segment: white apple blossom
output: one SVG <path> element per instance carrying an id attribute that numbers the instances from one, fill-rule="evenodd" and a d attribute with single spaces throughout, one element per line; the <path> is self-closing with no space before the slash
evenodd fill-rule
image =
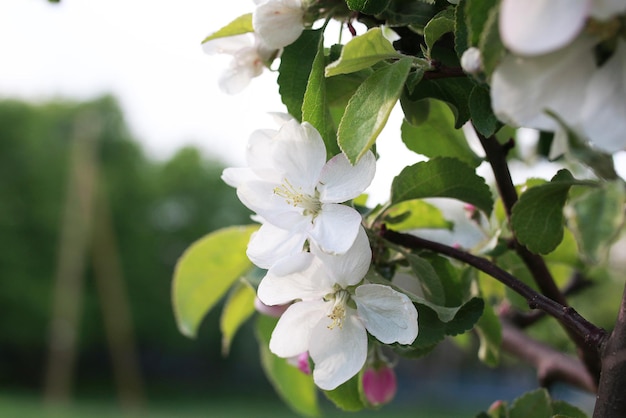
<path id="1" fill-rule="evenodd" d="M 305 10 L 301 0 L 265 0 L 258 3 L 253 13 L 253 26 L 255 31 L 263 40 L 268 46 L 278 49 L 282 48 L 294 42 L 300 35 L 304 29 L 304 25 L 303 21 Z"/>
<path id="2" fill-rule="evenodd" d="M 260 75 L 271 60 L 276 55 L 277 51 L 265 45 L 255 34 L 248 33 L 238 35 L 212 39 L 203 43 L 202 45 L 204 52 L 211 55 L 216 54 L 227 54 L 233 57 L 229 67 L 221 76 L 219 80 L 219 85 L 222 90 L 229 94 L 235 94 L 240 92 L 250 83 L 251 79 Z"/>
<path id="3" fill-rule="evenodd" d="M 280 318 L 272 334 L 269 347 L 272 352 L 283 358 L 290 358 L 308 350 L 314 364 L 313 377 L 316 384 L 324 390 L 332 390 L 358 373 L 366 362 L 368 347 L 368 332 L 383 343 L 411 344 L 418 335 L 417 310 L 408 297 L 388 286 L 377 284 L 360 284 L 369 267 L 371 260 L 371 250 L 364 230 L 359 227 L 359 233 L 352 247 L 343 255 L 330 255 L 320 250 L 315 244 L 311 244 L 311 252 L 303 252 L 295 256 L 282 259 L 271 268 L 258 287 L 258 297 L 267 305 L 283 304 L 295 301 Z"/>
<path id="4" fill-rule="evenodd" d="M 342 153 L 326 161 L 326 149 L 322 138 L 317 130 L 307 122 L 300 124 L 294 118 L 282 124 L 279 130 L 260 130 L 253 133 L 250 138 L 247 153 L 248 168 L 226 168 L 221 178 L 228 184 L 236 188 L 239 199 L 262 219 L 263 225 L 252 237 L 248 250 L 251 260 L 265 269 L 282 256 L 300 252 L 306 240 L 314 242 L 329 253 L 342 253 L 348 250 L 355 239 L 362 219 L 360 214 L 352 207 L 342 204 L 360 195 L 370 184 L 374 176 L 376 163 L 373 153 L 368 151 L 353 167 Z"/>
<path id="5" fill-rule="evenodd" d="M 499 32 L 504 45 L 513 52 L 519 55 L 539 55 L 555 51 L 573 42 L 582 31 L 589 18 L 605 21 L 618 14 L 626 12 L 626 2 L 621 0 L 502 0 L 499 18 Z"/>

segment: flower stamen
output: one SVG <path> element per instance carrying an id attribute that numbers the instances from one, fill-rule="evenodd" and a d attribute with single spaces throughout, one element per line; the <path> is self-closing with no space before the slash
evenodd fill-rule
<path id="1" fill-rule="evenodd" d="M 285 199 L 286 203 L 295 207 L 300 207 L 304 209 L 304 215 L 317 215 L 321 209 L 321 202 L 320 202 L 316 191 L 316 197 L 302 192 L 301 186 L 297 188 L 291 184 L 289 180 L 285 178 L 280 186 L 275 187 L 273 190 L 276 195 Z"/>
<path id="2" fill-rule="evenodd" d="M 332 324 L 328 325 L 328 329 L 333 329 L 336 327 L 342 328 L 346 315 L 346 305 L 349 297 L 349 293 L 345 290 L 342 289 L 335 293 L 335 299 L 331 313 L 327 316 L 332 320 Z"/>

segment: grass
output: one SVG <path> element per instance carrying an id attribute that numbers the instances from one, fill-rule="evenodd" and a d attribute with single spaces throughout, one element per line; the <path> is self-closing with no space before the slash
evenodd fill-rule
<path id="1" fill-rule="evenodd" d="M 34 395 L 12 394 L 0 394 L 0 417 L 23 418 L 245 418 L 292 418 L 297 416 L 284 405 L 273 400 L 239 398 L 210 400 L 198 400 L 186 402 L 176 402 L 165 400 L 152 401 L 147 407 L 138 410 L 125 411 L 114 403 L 100 400 L 80 400 L 64 406 L 59 405 L 49 406 L 43 405 L 40 398 Z M 464 413 L 458 410 L 436 411 L 425 406 L 399 407 L 392 404 L 378 411 L 370 410 L 353 413 L 339 411 L 328 403 L 322 401 L 323 417 L 338 418 L 342 417 L 364 418 L 369 417 L 402 418 L 409 416 L 413 418 L 454 418 L 473 417 L 474 413 Z"/>

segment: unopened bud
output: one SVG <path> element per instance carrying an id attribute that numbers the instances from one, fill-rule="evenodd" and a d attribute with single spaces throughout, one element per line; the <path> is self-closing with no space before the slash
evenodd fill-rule
<path id="1" fill-rule="evenodd" d="M 394 398 L 397 391 L 397 381 L 394 369 L 385 364 L 376 368 L 372 367 L 368 367 L 363 374 L 362 381 L 363 391 L 369 403 L 374 406 L 378 406 L 383 405 L 389 402 Z"/>
<path id="2" fill-rule="evenodd" d="M 483 67 L 482 62 L 481 52 L 478 48 L 474 47 L 470 47 L 462 54 L 461 61 L 461 66 L 466 73 L 471 74 L 476 74 L 482 71 Z"/>

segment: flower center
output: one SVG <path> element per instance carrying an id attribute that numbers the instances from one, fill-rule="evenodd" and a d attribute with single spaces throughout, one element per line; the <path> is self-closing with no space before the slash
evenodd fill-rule
<path id="1" fill-rule="evenodd" d="M 341 289 L 335 293 L 334 297 L 335 297 L 332 310 L 328 316 L 333 322 L 327 327 L 331 330 L 338 326 L 341 329 L 346 316 L 346 305 L 350 295 L 349 295 L 348 291 Z"/>
<path id="2" fill-rule="evenodd" d="M 273 191 L 277 195 L 285 199 L 288 204 L 295 207 L 299 207 L 304 209 L 303 215 L 309 215 L 316 216 L 321 209 L 321 204 L 316 190 L 315 197 L 305 193 L 303 193 L 301 187 L 296 187 L 291 184 L 288 179 L 285 178 L 280 186 L 275 187 Z"/>

